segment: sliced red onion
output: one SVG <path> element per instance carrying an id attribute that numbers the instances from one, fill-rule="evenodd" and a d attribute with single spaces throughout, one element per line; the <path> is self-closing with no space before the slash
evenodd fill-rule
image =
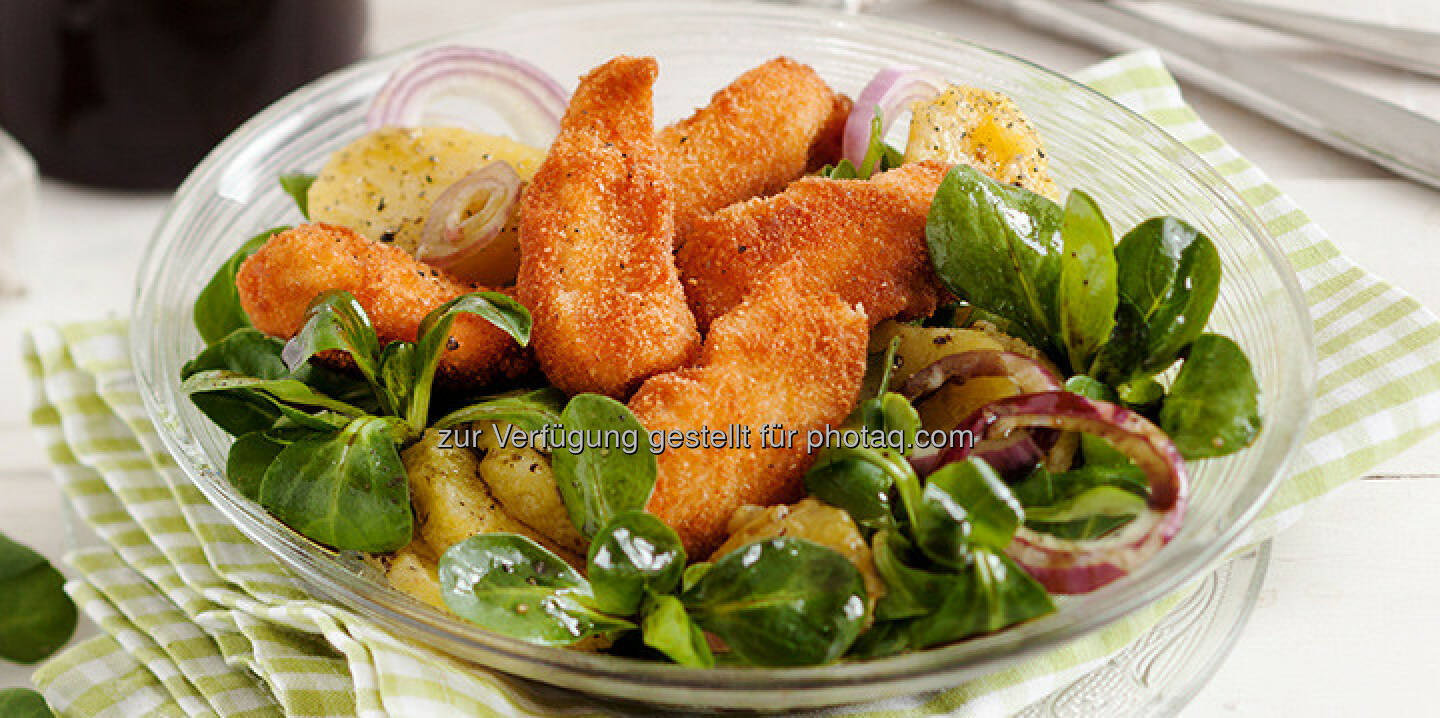
<path id="1" fill-rule="evenodd" d="M 1022 394 L 1061 390 L 1063 384 L 1051 371 L 1038 361 L 1017 353 L 994 350 L 972 350 L 942 357 L 909 377 L 900 388 L 900 393 L 912 401 L 919 400 L 943 387 L 946 383 L 962 383 L 976 377 L 1008 377 L 1014 381 Z"/>
<path id="2" fill-rule="evenodd" d="M 1169 437 L 1145 417 L 1122 407 L 1061 390 L 1003 398 L 979 410 L 969 427 L 977 437 L 1020 428 L 1043 428 L 1086 433 L 1104 438 L 1145 473 L 1149 484 L 1148 506 L 1152 509 L 1109 536 L 1087 542 L 1063 539 L 1021 527 L 1006 552 L 1047 588 L 1054 593 L 1082 593 L 1094 590 L 1130 572 L 1164 546 L 1179 531 L 1188 501 L 1188 479 L 1183 459 Z M 946 460 L 964 459 L 971 451 L 962 444 L 946 454 Z"/>
<path id="3" fill-rule="evenodd" d="M 1179 532 L 1188 502 L 1188 495 L 1182 491 L 1169 509 L 1162 511 L 1151 510 L 1138 517 L 1113 534 L 1092 541 L 1074 541 L 1035 531 L 1021 525 L 1006 553 L 1052 593 L 1067 594 L 1088 593 L 1128 574 L 1155 554 Z"/>
<path id="4" fill-rule="evenodd" d="M 373 129 L 389 126 L 412 127 L 423 124 L 427 109 L 438 99 L 445 96 L 473 97 L 482 100 L 505 119 L 517 140 L 536 146 L 547 146 L 556 133 L 569 101 L 569 94 L 554 79 L 532 64 L 504 52 L 465 46 L 444 46 L 424 52 L 394 72 L 378 92 L 367 114 L 367 125 Z"/>
<path id="5" fill-rule="evenodd" d="M 974 377 L 1007 377 L 1014 381 L 1022 393 L 1054 391 L 1063 388 L 1060 380 L 1040 362 L 1020 354 L 996 350 L 972 350 L 942 357 L 909 377 L 900 388 L 900 393 L 913 401 L 933 393 L 948 383 L 962 383 Z M 984 459 L 1004 477 L 1029 470 L 1042 461 L 1057 437 L 1054 431 L 1019 431 L 976 443 L 973 452 L 966 446 L 966 452 Z M 912 465 L 922 477 L 952 459 L 948 454 L 954 451 L 954 447 L 941 450 L 933 449 L 911 456 Z"/>
<path id="6" fill-rule="evenodd" d="M 450 269 L 470 258 L 496 238 L 508 221 L 520 196 L 522 179 L 507 162 L 495 161 L 487 164 L 451 185 L 433 203 L 422 229 L 415 258 L 441 269 Z M 466 218 L 466 210 L 483 198 L 483 206 Z"/>
<path id="7" fill-rule="evenodd" d="M 949 448 L 945 446 L 929 446 L 922 448 L 915 448 L 907 458 L 917 475 L 923 477 L 928 475 L 940 466 L 945 453 Z"/>
<path id="8" fill-rule="evenodd" d="M 1001 436 L 988 438 L 976 442 L 969 454 L 983 459 L 1003 477 L 1009 480 L 1017 480 L 1033 471 L 1036 466 L 1045 461 L 1047 455 L 1059 436 L 1056 432 L 1044 430 L 1028 431 L 1021 429 L 1009 432 Z M 947 453 L 942 459 L 941 464 L 952 462 L 951 454 Z"/>
<path id="9" fill-rule="evenodd" d="M 947 83 L 943 77 L 936 73 L 907 66 L 894 66 L 880 70 L 861 92 L 854 103 L 844 129 L 842 155 L 857 166 L 861 165 L 868 149 L 872 123 L 878 110 L 881 118 L 882 134 L 890 128 L 896 118 L 915 101 L 930 98 L 944 90 Z"/>

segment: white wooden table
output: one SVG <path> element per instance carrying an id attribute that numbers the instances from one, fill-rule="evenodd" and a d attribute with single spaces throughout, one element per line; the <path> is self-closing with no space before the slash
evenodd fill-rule
<path id="1" fill-rule="evenodd" d="M 1384 462 L 1369 475 L 1335 492 L 1276 541 L 1270 574 L 1250 623 L 1229 660 L 1189 707 L 1186 715 L 1331 716 L 1427 714 L 1440 660 L 1440 612 L 1433 597 L 1440 587 L 1440 455 L 1440 437 Z M 0 303 L 0 418 L 0 530 L 56 559 L 63 551 L 58 493 L 26 423 L 24 377 L 16 347 L 22 328 L 36 322 L 126 313 L 140 251 L 165 204 L 164 196 L 113 194 L 48 183 L 43 188 L 38 224 L 25 243 L 24 265 L 32 281 L 28 297 Z M 1186 93 L 1199 113 L 1289 192 L 1355 261 L 1415 294 L 1427 306 L 1440 309 L 1440 246 L 1440 195 L 1334 152 L 1191 87 Z M 962 37 L 1020 55 L 1062 71 L 1072 71 L 1103 58 L 1098 52 L 1043 36 L 953 0 L 946 2 L 895 2 L 876 12 L 950 30 Z M 1390 74 L 1261 32 L 1208 23 L 1224 36 L 1264 49 L 1278 59 L 1302 62 L 1329 76 L 1440 118 L 1440 81 Z M 466 23 L 478 23 L 525 5 L 557 4 L 554 0 L 450 2 L 443 0 L 373 0 L 372 49 L 388 50 Z M 1440 4 L 1430 0 L 1326 0 L 1325 12 L 1440 31 Z M 26 684 L 29 669 L 0 665 L 0 687 Z M 1264 0 L 1297 8 L 1322 4 L 1303 0 Z"/>

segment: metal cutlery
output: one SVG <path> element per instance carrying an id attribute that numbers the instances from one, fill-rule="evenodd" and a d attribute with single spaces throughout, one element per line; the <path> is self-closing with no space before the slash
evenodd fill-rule
<path id="1" fill-rule="evenodd" d="M 1022 23 L 1046 32 L 1063 34 L 1113 52 L 1154 46 L 1178 74 L 1224 97 L 1336 149 L 1370 161 L 1403 176 L 1440 189 L 1440 123 L 1386 101 L 1347 88 L 1250 51 L 1213 42 L 1122 7 L 1090 0 L 969 0 L 974 4 L 1010 14 Z"/>
<path id="2" fill-rule="evenodd" d="M 1186 7 L 1208 14 L 1225 17 L 1267 27 L 1282 32 L 1322 42 L 1335 50 L 1373 62 L 1429 75 L 1440 77 L 1440 33 L 1429 32 L 1366 22 L 1347 20 L 1235 0 L 1155 0 L 1160 3 Z"/>

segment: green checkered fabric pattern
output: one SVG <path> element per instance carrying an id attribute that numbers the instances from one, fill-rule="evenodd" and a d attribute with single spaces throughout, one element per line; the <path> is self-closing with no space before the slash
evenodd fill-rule
<path id="1" fill-rule="evenodd" d="M 100 540 L 66 557 L 75 577 L 66 588 L 103 634 L 69 648 L 39 668 L 33 680 L 58 714 L 81 716 L 425 716 L 623 714 L 622 708 L 481 669 L 402 641 L 336 605 L 317 600 L 264 550 L 246 539 L 206 502 L 168 457 L 143 409 L 128 359 L 126 323 L 114 321 L 36 328 L 23 347 L 34 385 L 32 418 L 71 505 Z M 1256 210 L 1300 274 L 1315 324 L 1320 361 L 1318 395 L 1313 424 L 1289 475 L 1248 538 L 1259 541 L 1297 519 L 1305 504 L 1440 428 L 1440 322 L 1409 296 L 1353 265 L 1292 202 L 1191 112 L 1155 52 L 1139 52 L 1106 61 L 1078 77 L 1156 122 L 1222 172 Z M 861 715 L 1002 715 L 1015 712 L 1099 665 L 1161 619 L 1181 596 L 1176 595 L 1075 643 L 1001 672 L 945 691 L 830 712 Z"/>

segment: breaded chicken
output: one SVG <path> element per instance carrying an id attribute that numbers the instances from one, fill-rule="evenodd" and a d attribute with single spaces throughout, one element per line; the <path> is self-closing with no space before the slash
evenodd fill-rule
<path id="1" fill-rule="evenodd" d="M 677 246 L 682 246 L 693 221 L 697 217 L 750 198 L 772 194 L 810 170 L 838 161 L 843 129 L 852 104 L 849 99 L 832 91 L 811 67 L 780 56 L 746 72 L 713 96 L 710 104 L 696 111 L 692 116 L 662 130 L 657 137 L 660 154 L 674 186 Z"/>
<path id="2" fill-rule="evenodd" d="M 415 341 L 420 322 L 429 311 L 460 295 L 486 288 L 467 284 L 418 261 L 397 247 L 367 240 L 349 228 L 319 223 L 301 225 L 273 237 L 240 266 L 236 279 L 240 302 L 257 330 L 285 339 L 294 336 L 303 325 L 308 304 L 320 293 L 331 289 L 349 291 L 366 311 L 382 343 L 399 340 Z M 462 314 L 453 325 L 451 339 L 441 358 L 437 378 L 448 387 L 477 388 L 498 380 L 514 379 L 528 373 L 534 367 L 529 354 L 508 335 L 480 317 Z"/>
<path id="3" fill-rule="evenodd" d="M 673 261 L 673 201 L 671 187 L 654 144 L 652 87 L 658 71 L 655 59 L 619 56 L 583 77 L 571 100 L 558 136 L 522 200 L 520 226 L 521 263 L 517 283 L 519 298 L 534 314 L 533 344 L 539 364 L 553 385 L 569 393 L 595 392 L 623 399 L 645 378 L 691 363 L 701 343 Z"/>
<path id="4" fill-rule="evenodd" d="M 725 539 L 730 515 L 743 504 L 766 505 L 796 501 L 804 494 L 803 475 L 814 458 L 806 450 L 806 433 L 830 426 L 838 428 L 853 407 L 865 368 L 867 324 L 864 313 L 832 292 L 818 290 L 799 277 L 785 275 L 774 277 L 712 326 L 697 366 L 649 378 L 629 401 L 629 408 L 650 431 L 726 430 L 731 424 L 750 428 L 750 445 L 733 448 L 666 448 L 658 454 L 658 478 L 647 509 L 676 530 L 692 560 L 705 557 Z M 790 446 L 762 447 L 761 430 L 768 423 L 796 433 Z"/>
<path id="5" fill-rule="evenodd" d="M 931 269 L 924 229 L 931 199 L 949 167 L 940 163 L 926 162 L 901 166 L 866 181 L 805 178 L 794 182 L 781 194 L 734 205 L 696 221 L 689 240 L 676 256 L 691 307 L 702 330 L 739 303 L 750 292 L 763 284 L 772 271 L 788 262 L 802 265 L 796 272 L 814 286 L 835 291 L 848 303 L 861 305 L 872 325 L 889 318 L 926 316 L 934 310 L 941 292 Z"/>

